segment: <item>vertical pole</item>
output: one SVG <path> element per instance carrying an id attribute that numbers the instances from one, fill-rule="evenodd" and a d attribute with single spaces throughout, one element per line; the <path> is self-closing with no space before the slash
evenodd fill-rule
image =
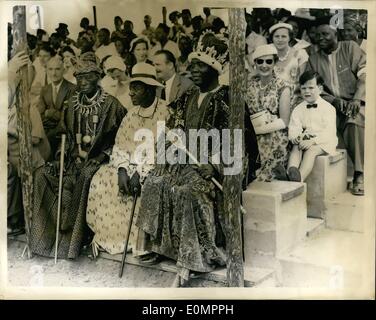
<path id="1" fill-rule="evenodd" d="M 166 19 L 167 14 L 167 10 L 165 6 L 162 8 L 162 9 L 163 24 L 165 24 L 167 23 L 167 17 Z"/>
<path id="2" fill-rule="evenodd" d="M 17 124 L 17 128 L 19 139 L 20 171 L 22 187 L 23 202 L 25 221 L 25 227 L 27 242 L 28 257 L 31 258 L 30 243 L 30 225 L 32 210 L 33 188 L 32 161 L 31 155 L 32 145 L 31 128 L 29 104 L 28 71 L 28 67 L 25 66 L 20 69 L 20 82 L 16 94 Z M 13 6 L 13 45 L 12 56 L 19 52 L 27 49 L 26 18 L 26 6 Z"/>
<path id="3" fill-rule="evenodd" d="M 230 111 L 229 128 L 232 133 L 234 129 L 244 129 L 244 115 L 245 63 L 245 21 L 244 10 L 240 8 L 229 8 L 229 42 L 230 64 L 229 74 L 230 86 Z M 229 175 L 225 176 L 223 184 L 224 190 L 224 206 L 227 230 L 226 229 L 227 263 L 227 282 L 230 287 L 244 287 L 244 275 L 242 251 L 242 233 L 241 212 L 240 208 L 242 188 L 242 173 L 235 175 Z M 231 135 L 231 149 L 234 153 L 234 134 Z"/>
<path id="4" fill-rule="evenodd" d="M 97 27 L 97 17 L 96 10 L 96 6 L 93 6 L 93 10 L 94 22 L 94 26 Z"/>

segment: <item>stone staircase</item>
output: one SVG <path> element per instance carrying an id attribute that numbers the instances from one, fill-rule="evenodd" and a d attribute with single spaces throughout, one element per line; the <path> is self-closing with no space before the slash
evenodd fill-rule
<path id="1" fill-rule="evenodd" d="M 346 154 L 342 149 L 334 156 L 320 156 L 314 167 L 312 174 L 305 183 L 277 181 L 271 182 L 253 182 L 243 194 L 243 205 L 246 210 L 244 217 L 245 287 L 303 287 L 337 288 L 357 286 L 362 280 L 362 265 L 365 253 L 364 247 L 365 197 L 354 197 L 347 189 L 348 184 L 347 173 Z M 194 276 L 201 280 L 218 282 L 226 286 L 226 269 L 222 268 L 209 273 Z M 176 266 L 172 261 L 166 260 L 149 268 L 176 273 Z M 121 255 L 111 255 L 100 252 L 100 258 L 121 262 Z M 140 265 L 139 261 L 128 254 L 126 262 L 132 265 Z M 25 241 L 22 236 L 14 240 Z"/>
<path id="2" fill-rule="evenodd" d="M 255 287 L 287 287 L 346 288 L 359 286 L 362 282 L 362 275 L 366 253 L 364 247 L 365 240 L 364 229 L 364 197 L 353 196 L 347 189 L 347 156 L 345 150 L 339 150 L 335 156 L 321 156 L 317 159 L 312 173 L 305 183 L 277 181 L 268 183 L 253 182 L 243 194 L 244 206 L 247 212 L 244 218 L 245 266 L 268 268 L 274 270 L 274 282 L 266 280 Z"/>

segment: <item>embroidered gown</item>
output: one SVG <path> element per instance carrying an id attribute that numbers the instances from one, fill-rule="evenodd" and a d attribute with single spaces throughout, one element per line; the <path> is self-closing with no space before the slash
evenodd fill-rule
<path id="1" fill-rule="evenodd" d="M 67 137 L 65 152 L 65 169 L 63 181 L 59 243 L 58 248 L 58 257 L 74 259 L 78 256 L 87 231 L 85 218 L 88 194 L 91 178 L 102 164 L 89 164 L 88 160 L 95 158 L 103 153 L 108 154 L 114 143 L 116 133 L 121 122 L 127 111 L 118 100 L 99 89 L 94 97 L 85 101 L 81 106 L 76 103 L 80 97 L 78 93 L 74 94 L 70 99 L 61 124 L 61 131 L 66 133 Z M 54 257 L 55 243 L 59 178 L 49 163 L 35 171 L 34 182 L 34 198 L 30 236 L 32 253 L 49 257 Z M 79 155 L 79 150 L 76 138 L 77 132 L 94 137 L 88 144 L 82 144 L 83 151 L 87 152 L 87 159 L 78 161 Z M 93 105 L 97 106 L 98 121 L 96 130 L 94 130 L 93 115 Z M 82 106 L 82 111 L 86 105 L 87 116 L 82 115 L 80 122 L 78 115 Z M 60 160 L 57 155 L 56 160 Z"/>
<path id="2" fill-rule="evenodd" d="M 138 216 L 135 224 L 151 237 L 150 250 L 176 261 L 181 275 L 184 275 L 183 268 L 200 272 L 208 272 L 214 269 L 216 265 L 225 265 L 226 257 L 224 249 L 224 245 L 222 196 L 211 181 L 204 179 L 192 165 L 178 164 L 178 172 L 170 173 L 167 169 L 161 176 L 152 171 L 146 179 L 143 189 L 143 195 Z M 169 128 L 181 128 L 187 133 L 189 129 L 220 129 L 228 127 L 228 87 L 222 85 L 218 90 L 208 93 L 198 108 L 199 89 L 195 87 L 189 90 L 169 106 L 174 110 L 169 122 Z M 222 180 L 221 165 L 215 167 L 215 177 L 220 181 Z"/>

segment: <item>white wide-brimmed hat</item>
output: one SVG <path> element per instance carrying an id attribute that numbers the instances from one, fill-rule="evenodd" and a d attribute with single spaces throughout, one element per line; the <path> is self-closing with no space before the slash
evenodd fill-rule
<path id="1" fill-rule="evenodd" d="M 254 52 L 252 56 L 252 59 L 253 61 L 258 58 L 263 56 L 270 55 L 276 55 L 278 54 L 277 50 L 274 45 L 275 44 L 268 44 L 266 45 L 262 45 L 257 47 Z"/>
<path id="2" fill-rule="evenodd" d="M 276 30 L 281 28 L 285 28 L 291 31 L 293 30 L 293 28 L 290 24 L 282 22 L 278 22 L 280 23 L 275 24 L 269 28 L 269 34 L 271 34 Z"/>
<path id="3" fill-rule="evenodd" d="M 155 67 L 147 63 L 143 62 L 139 63 L 137 63 L 132 69 L 132 73 L 130 81 L 130 83 L 137 81 L 139 81 L 152 86 L 156 86 L 165 87 L 161 83 L 156 80 L 156 72 Z"/>
<path id="4" fill-rule="evenodd" d="M 107 71 L 111 69 L 118 69 L 124 72 L 126 70 L 126 66 L 122 58 L 118 56 L 110 56 L 110 57 L 106 59 L 104 63 L 104 67 L 105 71 Z"/>

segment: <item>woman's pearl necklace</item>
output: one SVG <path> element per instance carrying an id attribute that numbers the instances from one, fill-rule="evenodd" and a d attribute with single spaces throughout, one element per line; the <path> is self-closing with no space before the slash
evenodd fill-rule
<path id="1" fill-rule="evenodd" d="M 288 49 L 285 55 L 283 56 L 285 57 L 279 57 L 280 62 L 281 61 L 285 61 L 286 60 L 288 56 L 290 51 L 290 47 L 288 47 Z"/>

